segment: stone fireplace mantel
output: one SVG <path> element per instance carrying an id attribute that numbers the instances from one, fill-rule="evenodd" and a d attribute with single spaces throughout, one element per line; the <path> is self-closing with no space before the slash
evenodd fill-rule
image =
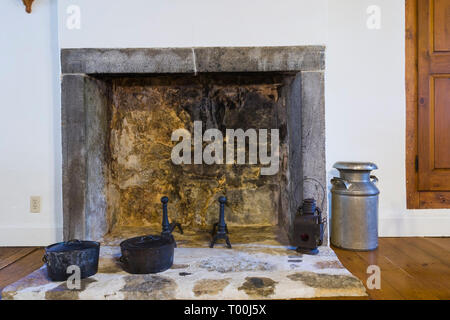
<path id="1" fill-rule="evenodd" d="M 325 47 L 319 46 L 290 46 L 286 47 L 207 47 L 185 48 L 144 48 L 122 49 L 61 49 L 61 66 L 63 74 L 119 74 L 192 73 L 217 72 L 323 72 L 325 68 Z"/>
<path id="2" fill-rule="evenodd" d="M 108 97 L 110 88 L 101 77 L 161 75 L 180 74 L 193 75 L 209 73 L 286 73 L 294 79 L 289 85 L 288 94 L 300 112 L 288 112 L 288 124 L 301 123 L 301 135 L 289 137 L 290 143 L 299 147 L 289 151 L 291 159 L 289 165 L 292 184 L 288 189 L 290 219 L 303 198 L 314 196 L 319 199 L 323 197 L 322 191 L 303 177 L 313 178 L 326 187 L 325 152 L 324 77 L 325 61 L 324 56 L 325 48 L 321 46 L 296 46 L 292 47 L 219 47 L 173 48 L 95 49 L 61 49 L 62 87 L 63 196 L 64 240 L 76 238 L 100 240 L 106 234 L 109 221 L 107 197 L 105 190 L 105 169 L 103 164 L 108 156 L 108 135 L 107 131 L 108 111 L 106 106 L 110 103 Z M 325 198 L 323 212 L 323 216 L 327 215 Z M 326 234 L 323 244 L 328 244 Z"/>

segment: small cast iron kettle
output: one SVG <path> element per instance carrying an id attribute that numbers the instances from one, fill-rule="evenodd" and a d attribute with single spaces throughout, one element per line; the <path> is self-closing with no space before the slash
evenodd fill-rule
<path id="1" fill-rule="evenodd" d="M 45 248 L 45 253 L 42 259 L 45 262 L 48 276 L 52 281 L 65 281 L 72 273 L 68 272 L 68 267 L 72 266 L 76 266 L 80 268 L 80 275 L 81 279 L 97 274 L 98 268 L 100 243 L 93 241 L 83 241 L 75 239 L 50 245 Z"/>
<path id="2" fill-rule="evenodd" d="M 175 222 L 169 224 L 167 209 L 168 197 L 163 196 L 161 199 L 163 210 L 162 227 L 162 231 L 160 235 L 150 235 L 140 236 L 128 239 L 120 243 L 121 251 L 122 255 L 119 260 L 123 265 L 124 270 L 132 274 L 145 274 L 162 272 L 170 268 L 173 264 L 174 254 L 174 250 L 176 243 L 172 233 L 175 227 L 179 227 L 180 233 L 184 233 L 183 232 L 180 224 Z"/>

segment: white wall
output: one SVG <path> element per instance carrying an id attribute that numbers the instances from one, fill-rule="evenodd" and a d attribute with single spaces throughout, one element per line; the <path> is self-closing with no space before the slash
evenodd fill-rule
<path id="1" fill-rule="evenodd" d="M 327 45 L 326 86 L 327 164 L 330 176 L 335 174 L 331 165 L 338 160 L 373 161 L 381 168 L 375 173 L 380 179 L 380 236 L 450 235 L 450 210 L 406 210 L 405 167 L 404 26 L 404 0 L 254 0 L 250 1 L 164 0 L 130 0 L 125 2 L 102 0 L 59 0 L 58 4 L 59 40 L 60 47 L 165 47 L 295 45 Z M 58 32 L 51 22 L 55 17 L 50 1 L 40 0 L 35 2 L 33 15 L 26 15 L 15 0 L 0 4 L 0 11 L 9 13 L 5 22 L 11 32 L 1 44 L 12 43 L 1 53 L 13 60 L 22 53 L 29 59 L 24 63 L 5 65 L 8 77 L 1 76 L 1 88 L 11 87 L 6 93 L 10 120 L 6 128 L 1 128 L 2 137 L 15 137 L 12 141 L 1 139 L 0 150 L 2 155 L 0 173 L 7 178 L 0 186 L 1 195 L 8 200 L 0 202 L 0 225 L 10 229 L 42 226 L 43 230 L 35 233 L 11 232 L 6 236 L 0 235 L 0 244 L 44 244 L 54 237 L 56 228 L 61 226 L 60 154 L 58 82 L 57 48 L 52 40 Z M 369 30 L 366 26 L 368 5 L 379 5 L 382 11 L 381 30 Z M 32 194 L 42 194 L 46 210 L 39 218 L 28 213 L 28 197 Z M 66 24 L 68 5 L 78 5 L 81 11 L 81 29 L 67 29 Z M 30 44 L 37 52 L 35 57 L 21 52 L 21 47 Z M 24 83 L 13 74 L 27 75 L 35 81 Z M 39 68 L 39 72 L 27 73 L 31 67 Z M 25 88 L 32 91 L 27 95 L 23 94 Z"/>
<path id="2" fill-rule="evenodd" d="M 117 48 L 130 47 L 179 47 L 202 46 L 263 46 L 292 45 L 318 43 L 325 44 L 327 35 L 327 0 L 214 0 L 132 0 L 128 1 L 90 0 L 59 0 L 60 43 L 62 48 L 93 47 Z M 67 9 L 74 4 L 81 9 L 81 26 L 80 30 L 67 28 Z"/>
<path id="3" fill-rule="evenodd" d="M 450 210 L 406 210 L 405 134 L 406 116 L 405 92 L 404 51 L 405 8 L 403 0 L 329 0 L 329 32 L 327 46 L 326 95 L 327 147 L 327 162 L 330 172 L 333 163 L 340 160 L 350 160 L 373 161 L 381 168 L 374 173 L 380 178 L 380 228 L 379 232 L 381 236 L 450 235 Z M 381 7 L 381 30 L 369 30 L 366 26 L 366 8 L 373 3 Z"/>
<path id="4" fill-rule="evenodd" d="M 48 0 L 35 1 L 32 14 L 26 15 L 22 1 L 10 0 L 2 0 L 0 4 L 2 15 L 0 22 L 0 98 L 1 119 L 0 132 L 0 245 L 39 245 L 51 243 L 61 238 L 61 172 L 59 72 L 57 32 L 56 2 Z M 33 214 L 29 212 L 30 195 L 40 195 L 42 199 L 40 214 Z"/>

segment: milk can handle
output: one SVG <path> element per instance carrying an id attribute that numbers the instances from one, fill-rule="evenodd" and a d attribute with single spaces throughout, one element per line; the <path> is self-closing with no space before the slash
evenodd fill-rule
<path id="1" fill-rule="evenodd" d="M 371 175 L 370 178 L 373 183 L 377 183 L 379 181 L 377 177 L 375 175 Z"/>
<path id="2" fill-rule="evenodd" d="M 335 177 L 331 179 L 331 183 L 334 184 L 338 182 L 343 183 L 346 189 L 349 189 L 350 185 L 350 182 L 349 181 L 342 178 L 336 177 Z"/>

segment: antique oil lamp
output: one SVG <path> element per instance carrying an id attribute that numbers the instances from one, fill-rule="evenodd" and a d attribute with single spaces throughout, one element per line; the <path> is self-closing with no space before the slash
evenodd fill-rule
<path id="1" fill-rule="evenodd" d="M 323 242 L 324 227 L 326 220 L 321 218 L 321 209 L 316 206 L 316 200 L 312 198 L 304 199 L 304 201 L 298 211 L 294 221 L 294 236 L 292 240 L 292 244 L 297 247 L 297 252 L 314 255 L 319 252 L 318 248 Z"/>

